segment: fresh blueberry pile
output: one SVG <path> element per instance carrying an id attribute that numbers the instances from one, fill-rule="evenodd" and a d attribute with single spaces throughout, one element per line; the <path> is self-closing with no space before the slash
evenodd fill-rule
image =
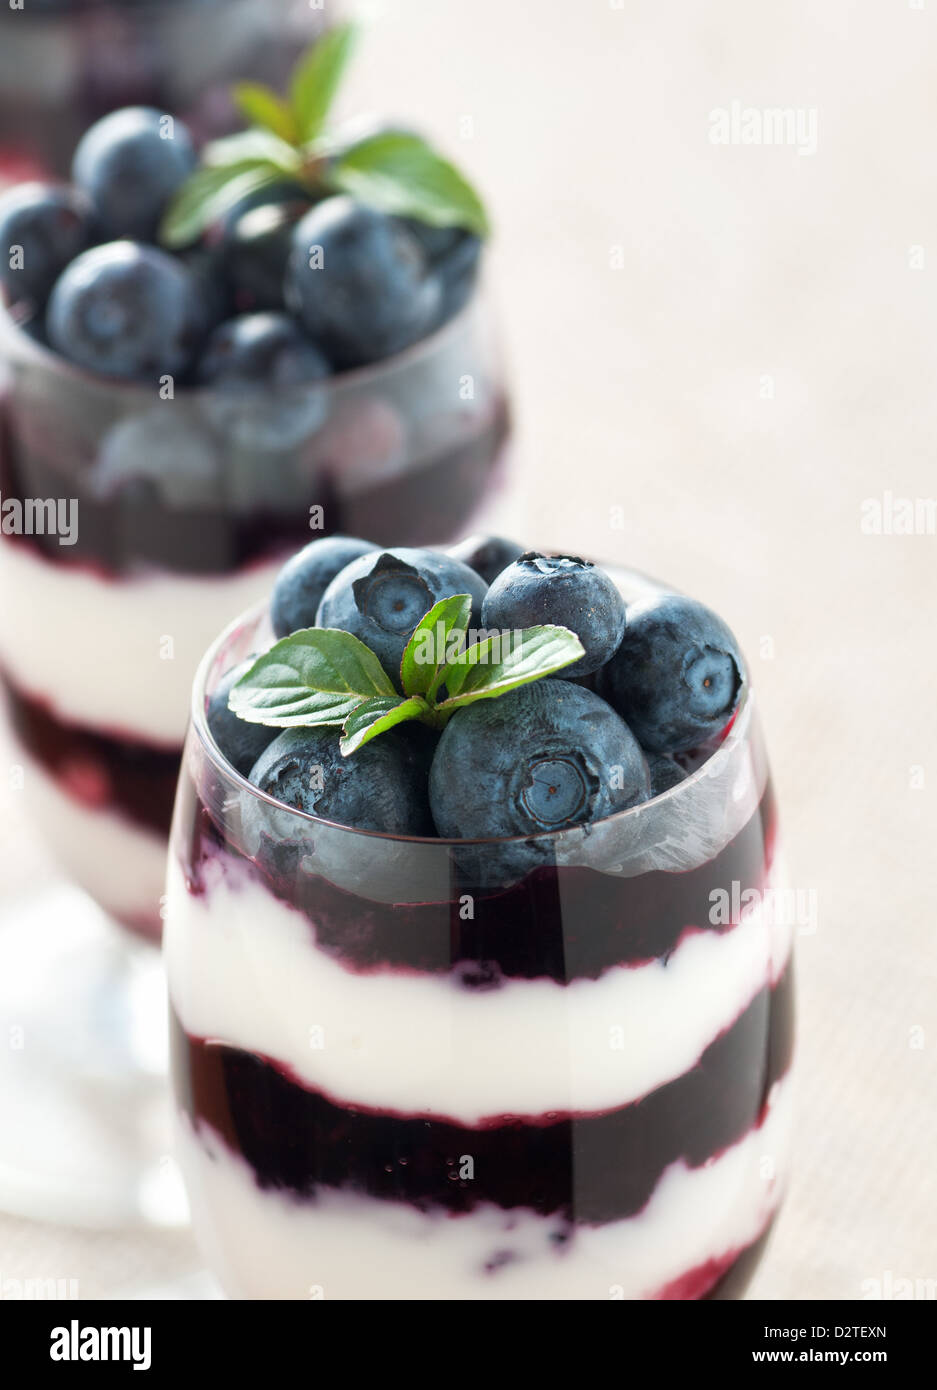
<path id="1" fill-rule="evenodd" d="M 446 553 L 414 549 L 384 551 L 349 537 L 315 540 L 282 568 L 270 602 L 276 645 L 226 675 L 207 706 L 208 729 L 228 761 L 262 791 L 293 808 L 349 826 L 388 833 L 476 841 L 512 839 L 501 870 L 516 877 L 544 857 L 532 837 L 605 818 L 668 792 L 717 747 L 736 711 L 744 679 L 740 650 L 724 622 L 698 601 L 663 591 L 627 605 L 611 577 L 593 563 L 571 556 L 544 556 L 495 537 L 473 537 Z M 474 557 L 484 574 L 465 563 Z"/>
<path id="2" fill-rule="evenodd" d="M 474 232 L 455 226 L 437 227 L 379 210 L 346 193 L 326 193 L 289 181 L 271 181 L 237 199 L 186 243 L 167 250 L 162 233 L 169 208 L 197 173 L 198 154 L 183 122 L 141 106 L 113 112 L 89 128 L 76 148 L 70 185 L 20 184 L 0 199 L 0 282 L 7 302 L 31 333 L 78 367 L 120 379 L 157 384 L 166 375 L 183 384 L 221 385 L 236 394 L 259 387 L 292 388 L 395 355 L 435 331 L 467 302 L 474 287 L 483 243 Z"/>

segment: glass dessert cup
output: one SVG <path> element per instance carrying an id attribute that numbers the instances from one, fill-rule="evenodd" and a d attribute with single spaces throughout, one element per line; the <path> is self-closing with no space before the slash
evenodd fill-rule
<path id="1" fill-rule="evenodd" d="M 180 387 L 166 400 L 154 389 L 92 377 L 55 357 L 5 314 L 0 315 L 0 352 L 7 372 L 0 399 L 0 498 L 20 510 L 0 532 L 0 676 L 27 810 L 54 855 L 83 893 L 18 910 L 0 931 L 0 1011 L 20 1020 L 19 984 L 35 965 L 48 987 L 36 997 L 37 1028 L 50 1037 L 49 1017 L 71 1019 L 65 1057 L 20 1057 L 11 1084 L 24 1097 L 38 1094 L 37 1067 L 55 1088 L 56 1066 L 74 1098 L 89 1057 L 108 1058 L 106 1081 L 140 1094 L 140 1047 L 158 1084 L 166 1023 L 158 956 L 166 846 L 194 671 L 207 644 L 236 613 L 268 592 L 282 560 L 313 537 L 335 531 L 413 546 L 457 537 L 495 486 L 508 430 L 504 388 L 485 298 L 480 292 L 454 320 L 404 354 L 303 390 L 248 396 Z M 38 1216 L 69 1209 L 75 1189 L 86 1194 L 70 1219 L 121 1221 L 153 1197 L 109 1174 L 98 1180 L 99 1160 L 78 1163 L 76 1144 L 30 1143 L 31 1124 L 10 1120 L 8 1132 L 19 1131 L 15 1161 L 0 1142 L 0 1206 Z M 55 919 L 60 965 L 73 942 L 74 969 L 57 972 L 69 1009 L 36 959 L 43 945 L 36 918 Z M 0 1071 L 0 1097 L 8 1117 L 19 1109 Z M 133 930 L 136 950 L 111 930 L 114 920 Z M 130 991 L 154 1007 L 126 1002 Z"/>
<path id="2" fill-rule="evenodd" d="M 239 620 L 208 652 L 196 682 L 171 846 L 164 947 L 170 991 L 172 1063 L 180 1158 L 202 1253 L 229 1296 L 251 1298 L 452 1299 L 739 1298 L 766 1242 L 786 1181 L 792 1035 L 791 932 L 771 909 L 777 823 L 764 748 L 750 693 L 720 746 L 688 779 L 662 797 L 597 824 L 532 839 L 541 862 L 521 880 L 505 864 L 510 843 L 403 839 L 332 825 L 274 803 L 235 773 L 215 748 L 205 723 L 205 702 L 226 670 L 270 639 L 263 611 Z M 620 572 L 615 576 L 627 598 L 646 590 L 648 580 Z"/>
<path id="3" fill-rule="evenodd" d="M 301 51 L 320 33 L 326 21 L 326 7 L 296 0 L 120 0 L 26 0 L 21 9 L 0 9 L 0 179 L 66 175 L 78 138 L 100 116 L 126 105 L 149 105 L 183 118 L 200 141 L 228 131 L 237 123 L 228 92 L 233 81 L 249 79 L 281 87 Z"/>

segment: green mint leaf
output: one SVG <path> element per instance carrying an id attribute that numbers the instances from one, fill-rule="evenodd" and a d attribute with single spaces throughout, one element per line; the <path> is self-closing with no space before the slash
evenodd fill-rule
<path id="1" fill-rule="evenodd" d="M 462 647 L 471 612 L 471 598 L 467 594 L 444 598 L 434 605 L 415 628 L 404 652 L 401 664 L 401 684 L 406 695 L 426 695 L 432 700 L 440 683 L 441 673 Z"/>
<path id="2" fill-rule="evenodd" d="M 202 167 L 215 168 L 230 166 L 249 161 L 266 164 L 275 167 L 283 176 L 295 178 L 301 173 L 303 160 L 299 151 L 291 144 L 270 130 L 253 128 L 232 135 L 220 138 L 207 144 L 202 151 Z"/>
<path id="3" fill-rule="evenodd" d="M 300 143 L 308 144 L 318 136 L 322 129 L 353 49 L 357 34 L 355 24 L 338 25 L 322 36 L 298 63 L 291 80 L 290 104 Z"/>
<path id="4" fill-rule="evenodd" d="M 271 132 L 292 146 L 299 142 L 299 134 L 297 124 L 291 108 L 270 88 L 259 83 L 243 82 L 233 88 L 232 94 L 237 107 L 249 123 Z"/>
<path id="5" fill-rule="evenodd" d="M 415 218 L 434 226 L 458 226 L 485 237 L 490 229 L 484 207 L 477 193 L 453 165 L 437 153 L 419 135 L 399 132 L 381 132 L 353 145 L 341 155 L 328 170 L 327 178 L 331 187 L 351 195 L 383 212 Z"/>
<path id="6" fill-rule="evenodd" d="M 215 220 L 242 198 L 259 189 L 276 182 L 282 177 L 281 170 L 263 160 L 247 159 L 227 166 L 200 169 L 195 171 L 175 195 L 163 219 L 160 231 L 160 240 L 171 249 L 188 246 Z"/>
<path id="7" fill-rule="evenodd" d="M 229 693 L 229 708 L 243 720 L 282 728 L 342 723 L 358 706 L 377 695 L 399 699 L 390 680 L 374 653 L 354 636 L 342 630 L 310 628 L 285 637 L 261 656 Z"/>
<path id="8" fill-rule="evenodd" d="M 417 695 L 403 700 L 400 696 L 379 696 L 363 702 L 345 720 L 340 746 L 342 756 L 348 756 L 364 744 L 392 727 L 406 721 L 421 719 L 427 713 L 428 707 L 426 701 Z"/>
<path id="9" fill-rule="evenodd" d="M 566 667 L 584 655 L 584 648 L 576 635 L 564 626 L 544 625 L 526 629 L 517 635 L 494 635 L 466 650 L 441 673 L 441 683 L 446 685 L 447 697 L 435 707 L 444 716 L 479 699 L 494 698 L 512 689 L 550 675 Z"/>

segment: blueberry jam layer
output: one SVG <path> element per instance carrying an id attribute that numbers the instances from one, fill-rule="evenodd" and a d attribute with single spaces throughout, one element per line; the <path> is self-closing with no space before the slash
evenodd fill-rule
<path id="1" fill-rule="evenodd" d="M 315 946 L 352 971 L 400 970 L 441 975 L 458 968 L 462 985 L 484 989 L 507 979 L 549 978 L 563 985 L 577 979 L 597 979 L 616 965 L 638 965 L 671 955 L 688 929 L 718 932 L 732 927 L 711 922 L 713 893 L 720 889 L 731 899 L 743 890 L 763 891 L 770 868 L 776 827 L 776 810 L 770 781 L 754 814 L 719 854 L 696 868 L 678 872 L 655 870 L 629 877 L 606 874 L 587 867 L 543 865 L 503 892 L 480 891 L 452 859 L 450 900 L 408 903 L 375 901 L 298 867 L 300 852 L 295 844 L 262 849 L 250 869 L 277 898 L 307 915 Z M 183 848 L 182 866 L 191 894 L 206 893 L 206 871 L 220 854 L 238 857 L 230 839 L 223 835 L 204 806 L 188 806 L 180 823 L 193 825 L 192 837 Z M 464 896 L 471 896 L 474 916 L 464 914 Z M 188 784 L 179 794 L 194 796 Z"/>
<path id="2" fill-rule="evenodd" d="M 157 749 L 121 736 L 111 735 L 69 724 L 54 716 L 44 704 L 23 693 L 0 672 L 0 687 L 4 691 L 10 726 L 18 745 L 75 801 L 90 809 L 115 811 L 134 824 L 164 837 L 169 835 L 181 749 Z"/>
<path id="3" fill-rule="evenodd" d="M 0 439 L 0 494 L 5 499 L 73 499 L 78 501 L 77 539 L 73 545 L 61 546 L 58 534 L 9 537 L 62 567 L 87 564 L 103 574 L 117 576 L 149 567 L 189 575 L 219 575 L 297 550 L 309 541 L 311 508 L 321 508 L 321 536 L 334 533 L 364 536 L 378 544 L 422 545 L 447 540 L 461 530 L 495 480 L 508 430 L 507 408 L 502 401 L 485 424 L 467 438 L 443 448 L 383 480 L 378 476 L 355 492 L 344 487 L 340 454 L 314 461 L 303 484 L 304 461 L 253 455 L 228 459 L 209 504 L 192 505 L 166 500 L 161 479 L 129 477 L 120 487 L 101 496 L 83 481 L 94 472 L 95 457 L 81 454 L 74 420 L 25 419 L 21 411 L 15 431 L 9 421 Z M 184 491 L 186 479 L 182 476 L 173 486 Z"/>
<path id="4" fill-rule="evenodd" d="M 195 1210 L 197 1235 L 212 1252 L 213 1268 L 230 1297 L 308 1300 L 310 1287 L 321 1286 L 329 1298 L 360 1300 L 687 1300 L 739 1298 L 761 1254 L 783 1192 L 783 1178 L 765 1178 L 764 1154 L 772 1154 L 784 1168 L 790 1124 L 790 1096 L 783 1083 L 760 1127 L 712 1163 L 694 1171 L 679 1164 L 667 1174 L 640 1215 L 593 1227 L 519 1208 L 505 1210 L 484 1202 L 461 1216 L 437 1207 L 374 1200 L 353 1191 L 319 1190 L 314 1201 L 298 1201 L 289 1193 L 259 1188 L 249 1167 L 205 1124 L 196 1133 L 184 1119 L 177 1127 L 177 1149 Z"/>
<path id="5" fill-rule="evenodd" d="M 462 1214 L 485 1202 L 504 1209 L 522 1208 L 577 1224 L 598 1225 L 630 1217 L 643 1209 L 666 1169 L 681 1160 L 697 1169 L 760 1125 L 773 1087 L 788 1073 L 793 1047 L 793 983 L 790 965 L 773 988 L 763 988 L 732 1025 L 707 1047 L 693 1068 L 630 1105 L 598 1114 L 497 1117 L 472 1127 L 425 1115 L 406 1115 L 352 1105 L 300 1085 L 269 1059 L 187 1034 L 174 1013 L 171 1021 L 172 1062 L 177 1103 L 194 1125 L 205 1123 L 253 1170 L 258 1186 L 312 1199 L 319 1189 L 335 1189 Z M 466 1158 L 471 1158 L 471 1176 L 464 1176 Z"/>

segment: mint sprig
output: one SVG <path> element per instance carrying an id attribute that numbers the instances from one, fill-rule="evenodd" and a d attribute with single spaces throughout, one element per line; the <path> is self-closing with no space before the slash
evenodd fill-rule
<path id="1" fill-rule="evenodd" d="M 330 30 L 310 49 L 300 59 L 291 78 L 290 89 L 290 106 L 298 131 L 299 142 L 306 144 L 315 140 L 321 133 L 357 40 L 358 30 L 354 24 L 346 23 Z"/>
<path id="2" fill-rule="evenodd" d="M 229 709 L 247 722 L 266 724 L 282 728 L 340 724 L 363 703 L 379 696 L 400 699 L 374 652 L 348 632 L 330 629 L 304 629 L 283 639 L 261 656 L 229 694 Z"/>
<path id="3" fill-rule="evenodd" d="M 254 159 L 246 159 L 223 167 L 205 167 L 196 171 L 177 194 L 172 207 L 172 235 L 164 238 L 170 246 L 185 246 L 194 241 L 211 222 L 221 216 L 241 199 L 282 179 L 282 172 L 272 164 Z"/>
<path id="4" fill-rule="evenodd" d="M 233 96 L 236 106 L 250 125 L 270 132 L 291 145 L 297 144 L 299 140 L 299 129 L 296 116 L 291 106 L 271 89 L 262 84 L 244 82 L 233 87 Z"/>
<path id="5" fill-rule="evenodd" d="M 434 700 L 449 662 L 462 649 L 471 613 L 471 600 L 469 595 L 457 595 L 439 601 L 428 612 L 416 627 L 405 649 L 401 664 L 401 683 L 404 693 L 409 696 L 425 695 Z"/>
<path id="6" fill-rule="evenodd" d="M 364 702 L 345 719 L 339 748 L 343 755 L 348 756 L 358 748 L 389 728 L 406 721 L 423 719 L 427 703 L 417 696 L 404 699 L 396 697 L 378 697 Z"/>
<path id="7" fill-rule="evenodd" d="M 437 712 L 447 715 L 479 699 L 496 697 L 568 665 L 585 652 L 579 640 L 568 628 L 554 625 L 540 625 L 522 631 L 515 637 L 512 633 L 488 638 L 462 652 L 443 670 L 440 684 L 446 687 L 447 697 L 436 706 Z"/>
<path id="8" fill-rule="evenodd" d="M 455 166 L 436 152 L 418 134 L 388 131 L 377 134 L 350 146 L 331 166 L 328 176 L 332 189 L 345 192 L 385 213 L 413 218 L 436 227 L 461 226 L 483 238 L 491 231 L 480 197 Z"/>
<path id="9" fill-rule="evenodd" d="M 172 249 L 187 246 L 245 194 L 279 181 L 291 182 L 314 198 L 344 192 L 383 212 L 410 217 L 437 227 L 462 227 L 484 238 L 490 229 L 481 198 L 459 170 L 416 133 L 387 131 L 348 138 L 340 130 L 327 130 L 328 117 L 357 40 L 357 25 L 345 24 L 334 27 L 299 59 L 285 96 L 259 83 L 239 83 L 231 94 L 250 127 L 240 134 L 209 143 L 202 152 L 202 164 L 178 190 L 162 222 L 161 240 Z"/>
<path id="10" fill-rule="evenodd" d="M 457 711 L 478 700 L 497 698 L 511 690 L 558 672 L 585 655 L 579 638 L 565 626 L 545 625 L 513 633 L 490 634 L 467 648 L 464 644 L 471 612 L 470 596 L 458 595 L 438 601 L 416 626 L 402 657 L 399 693 L 371 649 L 350 633 L 336 629 L 305 629 L 280 640 L 254 663 L 229 693 L 229 709 L 246 721 L 284 728 L 303 726 L 341 726 L 340 750 L 345 757 L 398 723 L 415 720 L 440 730 Z"/>

